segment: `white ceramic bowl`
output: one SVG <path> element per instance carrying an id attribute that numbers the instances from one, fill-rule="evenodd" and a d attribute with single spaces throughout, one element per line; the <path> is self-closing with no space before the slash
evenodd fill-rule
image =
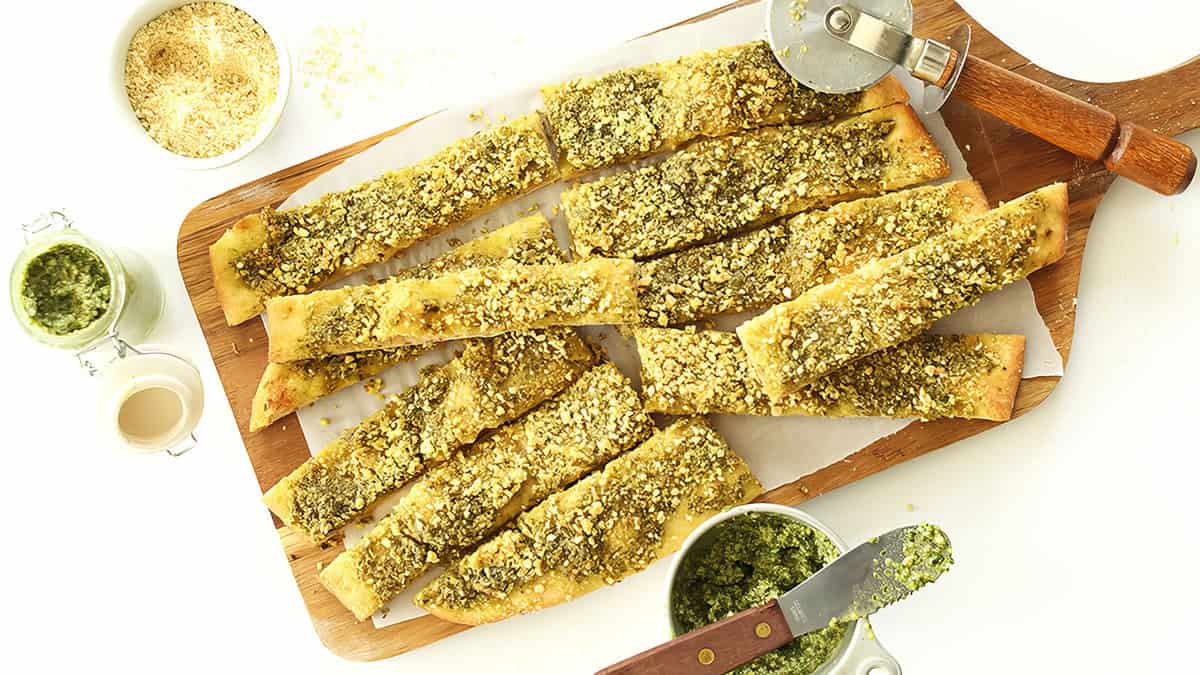
<path id="1" fill-rule="evenodd" d="M 902 671 L 898 662 L 880 645 L 866 619 L 855 622 L 852 630 L 847 632 L 834 655 L 812 675 L 901 675 Z M 692 548 L 704 538 L 706 534 L 725 521 L 746 513 L 755 512 L 774 513 L 800 522 L 826 535 L 838 549 L 839 553 L 844 553 L 849 549 L 844 540 L 824 524 L 805 512 L 792 507 L 765 503 L 753 503 L 733 508 L 711 518 L 694 530 L 682 544 L 678 553 L 672 560 L 668 575 L 665 603 L 668 625 L 672 639 L 682 633 L 680 627 L 675 619 L 672 604 L 672 592 L 681 562 Z"/>
<path id="2" fill-rule="evenodd" d="M 249 14 L 262 25 L 273 42 L 279 63 L 279 78 L 275 101 L 255 134 L 233 150 L 220 155 L 204 158 L 189 157 L 171 152 L 154 141 L 141 125 L 131 107 L 125 88 L 124 69 L 129 43 L 138 29 L 161 14 L 182 5 L 190 4 L 189 0 L 146 0 L 133 12 L 116 36 L 111 57 L 111 83 L 117 116 L 124 122 L 130 142 L 150 159 L 169 163 L 177 167 L 198 170 L 222 167 L 241 159 L 261 145 L 277 126 L 288 97 L 291 80 L 291 63 L 286 41 L 280 27 L 280 22 L 272 20 L 273 10 L 278 12 L 280 5 L 260 0 L 240 0 L 236 3 L 229 3 Z"/>

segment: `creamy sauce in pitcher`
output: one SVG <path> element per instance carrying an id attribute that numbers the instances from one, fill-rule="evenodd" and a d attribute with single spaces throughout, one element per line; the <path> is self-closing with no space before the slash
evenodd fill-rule
<path id="1" fill-rule="evenodd" d="M 172 440 L 169 436 L 177 427 L 184 414 L 184 405 L 178 393 L 165 387 L 152 386 L 134 392 L 123 401 L 119 410 L 117 422 L 120 433 L 131 443 L 146 445 L 165 445 Z"/>

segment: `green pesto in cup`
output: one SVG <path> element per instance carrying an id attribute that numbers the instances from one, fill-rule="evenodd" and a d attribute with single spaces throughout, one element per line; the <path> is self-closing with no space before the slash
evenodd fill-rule
<path id="1" fill-rule="evenodd" d="M 826 535 L 797 520 L 773 513 L 749 512 L 732 518 L 715 526 L 704 546 L 690 551 L 680 565 L 672 591 L 671 603 L 675 618 L 683 632 L 689 632 L 747 609 L 765 604 L 798 585 L 839 556 L 839 550 Z M 777 675 L 781 673 L 804 675 L 814 672 L 837 652 L 848 626 L 840 623 L 801 637 L 732 671 L 736 675 Z"/>

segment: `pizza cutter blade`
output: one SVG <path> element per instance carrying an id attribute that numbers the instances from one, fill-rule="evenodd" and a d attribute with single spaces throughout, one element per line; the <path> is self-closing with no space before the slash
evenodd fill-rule
<path id="1" fill-rule="evenodd" d="M 896 63 L 876 54 L 852 46 L 826 29 L 826 16 L 836 6 L 851 4 L 858 10 L 879 18 L 900 31 L 909 32 L 912 27 L 912 8 L 909 0 L 853 0 L 852 4 L 844 0 L 772 0 L 768 5 L 767 22 L 768 40 L 780 63 L 789 74 L 807 87 L 824 93 L 843 94 L 862 90 L 876 83 L 895 67 Z"/>
<path id="2" fill-rule="evenodd" d="M 1120 120 L 1110 112 L 968 54 L 970 43 L 969 26 L 960 26 L 948 44 L 912 35 L 913 12 L 910 0 L 768 0 L 767 17 L 768 40 L 781 66 L 800 83 L 819 92 L 844 95 L 874 85 L 898 65 L 926 84 L 925 109 L 937 111 L 952 93 L 959 99 L 1078 156 L 1103 163 L 1110 170 L 1167 196 L 1184 191 L 1196 173 L 1197 158 L 1187 145 L 1132 122 Z"/>

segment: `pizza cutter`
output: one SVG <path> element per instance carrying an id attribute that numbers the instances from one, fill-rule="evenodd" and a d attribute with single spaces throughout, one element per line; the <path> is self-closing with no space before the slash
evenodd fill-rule
<path id="1" fill-rule="evenodd" d="M 968 54 L 971 28 L 964 24 L 955 31 L 948 44 L 911 35 L 913 12 L 910 0 L 769 0 L 767 16 L 768 39 L 782 67 L 801 83 L 819 92 L 846 93 L 862 90 L 883 79 L 897 64 L 925 83 L 925 108 L 932 113 L 951 95 L 1082 158 L 1100 161 L 1110 170 L 1167 196 L 1183 192 L 1196 172 L 1197 158 L 1187 145 L 1139 125 L 1119 120 L 1110 112 Z"/>

